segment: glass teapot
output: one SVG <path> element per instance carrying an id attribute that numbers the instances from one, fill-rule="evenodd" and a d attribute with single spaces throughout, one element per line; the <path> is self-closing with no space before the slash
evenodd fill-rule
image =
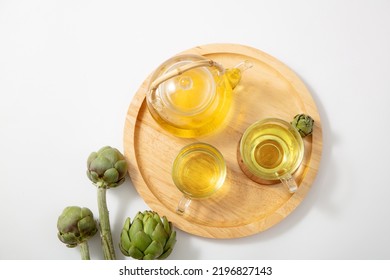
<path id="1" fill-rule="evenodd" d="M 227 115 L 231 106 L 232 100 L 232 92 L 234 88 L 240 81 L 242 71 L 251 67 L 250 63 L 246 61 L 241 63 L 235 67 L 225 70 L 223 66 L 213 60 L 207 59 L 201 56 L 190 54 L 174 56 L 159 66 L 152 75 L 146 97 L 148 109 L 155 120 L 162 128 L 174 135 L 179 137 L 190 138 L 206 135 L 220 127 Z"/>

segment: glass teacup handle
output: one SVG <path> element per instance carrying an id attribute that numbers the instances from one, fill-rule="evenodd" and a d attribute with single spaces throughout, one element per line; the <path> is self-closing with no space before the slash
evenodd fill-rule
<path id="1" fill-rule="evenodd" d="M 180 215 L 183 215 L 189 206 L 191 202 L 191 198 L 187 197 L 188 196 L 183 196 L 180 200 L 177 206 L 176 213 Z"/>
<path id="2" fill-rule="evenodd" d="M 298 189 L 298 188 L 297 184 L 295 180 L 292 176 L 291 174 L 286 174 L 286 175 L 280 178 L 280 180 L 284 185 L 288 187 L 290 193 L 295 193 Z"/>

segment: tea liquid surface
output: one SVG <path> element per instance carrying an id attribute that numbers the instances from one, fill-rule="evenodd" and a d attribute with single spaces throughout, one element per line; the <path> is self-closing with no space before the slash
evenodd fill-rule
<path id="1" fill-rule="evenodd" d="M 288 129 L 277 124 L 267 124 L 253 132 L 251 139 L 246 145 L 249 145 L 249 155 L 247 155 L 249 158 L 249 167 L 252 172 L 261 177 L 267 179 L 272 180 L 287 173 L 293 172 L 299 163 L 299 158 L 301 158 L 303 152 L 300 148 L 299 143 L 294 136 Z"/>
<path id="2" fill-rule="evenodd" d="M 223 184 L 226 174 L 225 167 L 211 154 L 206 151 L 196 151 L 182 157 L 178 162 L 173 175 L 174 180 L 179 187 L 180 185 L 180 190 L 191 197 L 198 198 L 206 197 L 212 194 Z"/>

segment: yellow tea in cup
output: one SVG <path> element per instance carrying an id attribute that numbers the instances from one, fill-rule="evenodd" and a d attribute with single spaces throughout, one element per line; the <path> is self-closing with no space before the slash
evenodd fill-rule
<path id="1" fill-rule="evenodd" d="M 183 194 L 183 199 L 178 203 L 177 211 L 179 214 L 183 214 L 190 203 L 192 199 L 206 198 L 214 194 L 224 183 L 226 176 L 226 165 L 222 154 L 214 147 L 205 143 L 194 143 L 183 147 L 178 154 L 173 164 L 172 173 L 172 178 L 176 186 Z"/>
<path id="2" fill-rule="evenodd" d="M 304 153 L 304 147 L 302 139 L 298 131 L 286 121 L 274 118 L 264 119 L 251 125 L 244 133 L 240 142 L 240 157 L 244 165 L 243 169 L 244 173 L 250 172 L 254 176 L 264 180 L 272 181 L 279 180 L 283 183 L 288 186 L 291 193 L 297 191 L 297 186 L 291 175 L 298 169 L 302 161 Z"/>

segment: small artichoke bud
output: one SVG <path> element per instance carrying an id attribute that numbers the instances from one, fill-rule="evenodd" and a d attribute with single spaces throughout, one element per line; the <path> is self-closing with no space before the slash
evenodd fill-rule
<path id="1" fill-rule="evenodd" d="M 69 206 L 64 209 L 62 213 L 59 217 L 57 222 L 58 236 L 61 242 L 67 244 L 67 247 L 75 247 L 79 244 L 87 240 L 96 234 L 97 228 L 96 222 L 93 217 L 93 214 L 90 209 L 86 208 L 82 208 L 77 206 Z"/>
<path id="2" fill-rule="evenodd" d="M 171 222 L 169 222 L 165 216 L 161 218 L 155 211 L 144 211 L 143 213 L 139 212 L 135 217 L 132 224 L 130 218 L 127 218 L 124 225 L 121 233 L 119 246 L 122 253 L 126 256 L 138 259 L 149 260 L 160 259 L 158 260 L 166 259 L 171 253 L 176 242 L 176 231 L 174 231 Z"/>
<path id="3" fill-rule="evenodd" d="M 298 131 L 300 133 L 301 137 L 304 137 L 309 135 L 312 134 L 314 125 L 314 120 L 308 115 L 303 114 L 299 114 L 297 115 L 296 115 L 291 123 Z"/>
<path id="4" fill-rule="evenodd" d="M 127 163 L 123 155 L 115 148 L 105 146 L 97 152 L 92 152 L 89 156 L 87 162 L 87 176 L 96 186 L 106 188 L 112 188 L 118 186 L 124 182 L 127 169 Z"/>

